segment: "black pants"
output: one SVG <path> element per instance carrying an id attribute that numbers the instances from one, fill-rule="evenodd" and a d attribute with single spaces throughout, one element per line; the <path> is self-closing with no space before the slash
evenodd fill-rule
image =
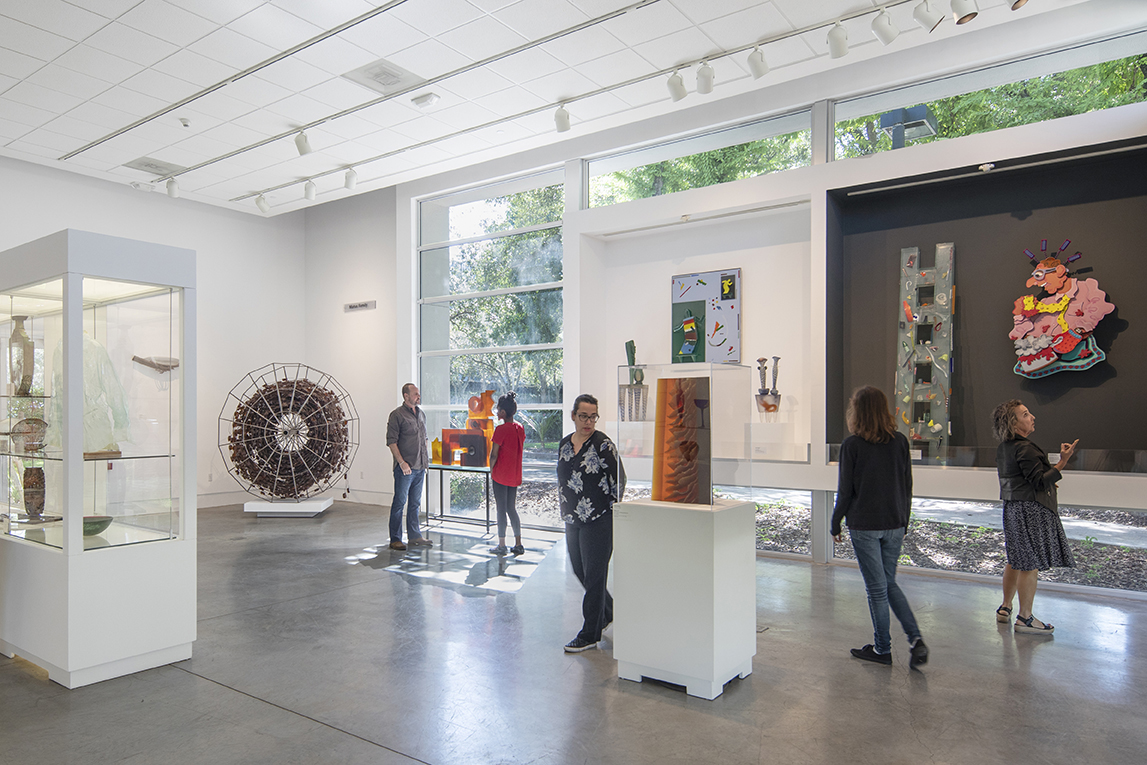
<path id="1" fill-rule="evenodd" d="M 613 550 L 613 537 L 612 514 L 608 513 L 586 524 L 566 524 L 566 543 L 574 573 L 585 589 L 582 608 L 584 623 L 579 637 L 590 642 L 599 642 L 603 628 L 613 621 L 613 599 L 607 589 L 608 566 Z"/>
<path id="2" fill-rule="evenodd" d="M 499 538 L 505 538 L 508 518 L 516 538 L 521 536 L 521 530 L 520 519 L 515 506 L 516 494 L 518 487 L 504 485 L 492 480 L 493 490 L 496 504 L 498 531 Z"/>

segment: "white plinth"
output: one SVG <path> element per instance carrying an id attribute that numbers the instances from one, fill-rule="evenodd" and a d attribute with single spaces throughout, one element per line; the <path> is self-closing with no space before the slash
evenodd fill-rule
<path id="1" fill-rule="evenodd" d="M 285 502 L 253 501 L 244 503 L 244 513 L 256 513 L 258 517 L 313 517 L 320 514 L 333 505 L 333 498 L 309 500 L 298 502 Z"/>
<path id="2" fill-rule="evenodd" d="M 712 700 L 721 694 L 726 681 L 751 674 L 756 645 L 755 504 L 722 499 L 712 506 L 646 501 L 620 503 L 614 506 L 614 657 L 618 662 L 618 677 L 639 682 L 646 677 L 686 686 L 688 694 Z"/>

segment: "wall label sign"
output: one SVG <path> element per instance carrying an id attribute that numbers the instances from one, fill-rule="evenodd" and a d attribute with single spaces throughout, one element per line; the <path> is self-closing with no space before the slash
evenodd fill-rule
<path id="1" fill-rule="evenodd" d="M 371 300 L 369 301 L 363 301 L 344 304 L 344 312 L 350 312 L 376 309 L 377 305 L 377 300 Z"/>

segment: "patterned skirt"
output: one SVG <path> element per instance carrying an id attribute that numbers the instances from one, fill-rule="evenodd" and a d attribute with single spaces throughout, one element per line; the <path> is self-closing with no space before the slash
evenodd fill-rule
<path id="1" fill-rule="evenodd" d="M 1074 567 L 1074 560 L 1058 514 L 1035 501 L 1021 500 L 1004 500 L 1003 505 L 1003 518 L 1006 558 L 1011 567 L 1016 570 L 1043 570 L 1059 567 Z"/>

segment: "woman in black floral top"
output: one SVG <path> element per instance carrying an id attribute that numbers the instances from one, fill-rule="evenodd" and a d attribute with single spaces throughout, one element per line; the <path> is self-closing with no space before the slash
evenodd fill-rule
<path id="1" fill-rule="evenodd" d="M 565 647 L 565 652 L 576 653 L 593 647 L 600 641 L 602 630 L 613 621 L 613 600 L 606 586 L 609 562 L 613 548 L 612 507 L 624 491 L 624 471 L 614 443 L 604 434 L 595 430 L 598 413 L 598 402 L 592 395 L 584 394 L 576 397 L 571 415 L 576 430 L 560 442 L 557 469 L 560 494 L 561 519 L 566 523 L 566 540 L 573 570 L 586 591 L 583 601 L 583 629 Z"/>

